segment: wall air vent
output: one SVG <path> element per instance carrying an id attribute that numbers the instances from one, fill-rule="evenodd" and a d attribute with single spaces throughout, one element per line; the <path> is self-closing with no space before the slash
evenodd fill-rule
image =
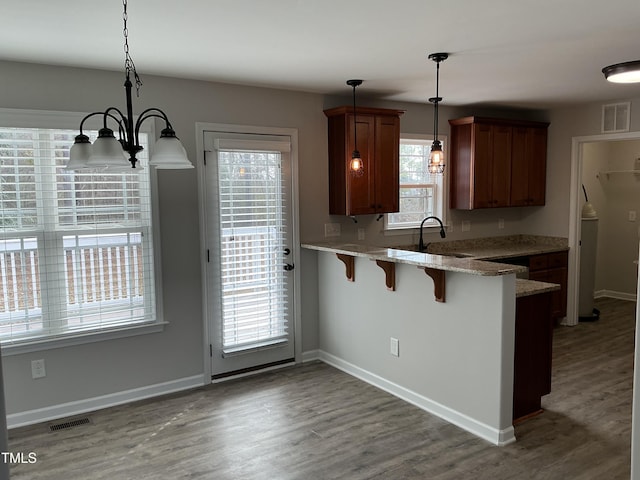
<path id="1" fill-rule="evenodd" d="M 89 418 L 81 418 L 61 423 L 48 425 L 51 432 L 60 430 L 67 429 L 82 425 L 90 424 L 91 422 Z"/>
<path id="2" fill-rule="evenodd" d="M 610 133 L 625 132 L 629 131 L 630 115 L 630 111 L 631 105 L 629 101 L 624 103 L 608 104 L 602 106 L 602 133 Z"/>

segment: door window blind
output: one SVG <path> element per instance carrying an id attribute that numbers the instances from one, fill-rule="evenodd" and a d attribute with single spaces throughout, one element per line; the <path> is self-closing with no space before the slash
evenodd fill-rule
<path id="1" fill-rule="evenodd" d="M 0 128 L 0 340 L 5 344 L 29 343 L 53 338 L 126 327 L 155 321 L 151 212 L 148 167 L 141 173 L 72 172 L 64 169 L 76 132 L 68 130 Z M 145 149 L 140 156 L 144 166 L 147 158 Z M 90 132 L 90 137 L 95 138 L 95 132 Z"/>
<path id="2" fill-rule="evenodd" d="M 271 345 L 287 342 L 289 312 L 287 306 L 289 291 L 288 278 L 284 269 L 284 252 L 286 245 L 285 199 L 282 171 L 282 155 L 289 151 L 289 144 L 278 142 L 220 141 L 218 153 L 219 218 L 222 303 L 222 345 L 224 354 L 231 354 Z"/>

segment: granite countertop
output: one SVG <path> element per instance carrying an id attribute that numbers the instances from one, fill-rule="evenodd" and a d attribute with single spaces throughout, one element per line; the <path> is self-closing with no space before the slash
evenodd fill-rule
<path id="1" fill-rule="evenodd" d="M 445 254 L 461 254 L 479 260 L 488 260 L 508 258 L 558 252 L 569 250 L 567 238 L 529 235 L 507 235 L 509 236 L 479 238 L 473 239 L 436 242 L 429 244 L 427 249 L 428 253 Z"/>
<path id="2" fill-rule="evenodd" d="M 302 244 L 301 246 L 308 249 L 367 258 L 373 260 L 377 260 L 414 265 L 421 267 L 485 276 L 494 276 L 514 274 L 526 271 L 526 267 L 489 262 L 470 258 L 459 258 L 437 254 L 423 253 L 408 250 L 346 243 L 315 242 Z"/>
<path id="3" fill-rule="evenodd" d="M 520 279 L 516 278 L 516 298 L 545 293 L 560 290 L 560 285 L 556 284 L 526 279 Z"/>
<path id="4" fill-rule="evenodd" d="M 301 244 L 304 248 L 398 263 L 402 263 L 441 270 L 486 276 L 492 276 L 522 273 L 527 271 L 527 267 L 497 263 L 488 260 L 503 259 L 564 251 L 569 251 L 567 238 L 526 235 L 510 235 L 506 236 L 436 242 L 428 245 L 427 253 L 416 252 L 414 246 L 390 248 L 349 243 L 316 242 Z M 559 285 L 550 283 L 518 278 L 516 282 L 516 298 L 559 290 Z"/>

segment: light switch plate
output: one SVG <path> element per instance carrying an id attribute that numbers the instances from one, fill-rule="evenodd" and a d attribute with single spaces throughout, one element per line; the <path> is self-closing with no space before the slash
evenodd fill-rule
<path id="1" fill-rule="evenodd" d="M 45 363 L 44 359 L 40 359 L 38 360 L 34 360 L 31 362 L 32 376 L 33 379 L 45 377 L 46 376 Z"/>
<path id="2" fill-rule="evenodd" d="M 390 354 L 394 356 L 399 357 L 399 342 L 398 338 L 390 337 Z"/>

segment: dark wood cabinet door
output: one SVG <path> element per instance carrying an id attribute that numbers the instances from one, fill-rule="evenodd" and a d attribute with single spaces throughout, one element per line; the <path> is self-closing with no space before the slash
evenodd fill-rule
<path id="1" fill-rule="evenodd" d="M 363 175 L 357 176 L 350 172 L 349 164 L 352 152 L 356 146 L 354 142 L 354 134 L 348 135 L 348 154 L 344 156 L 347 163 L 345 171 L 346 176 L 347 192 L 346 198 L 348 215 L 355 215 L 375 213 L 375 192 L 374 187 L 375 165 L 375 117 L 367 115 L 357 115 L 356 120 L 356 127 L 357 149 L 360 153 L 363 160 Z M 348 115 L 348 132 L 354 132 L 354 115 Z"/>
<path id="2" fill-rule="evenodd" d="M 512 128 L 507 126 L 492 126 L 492 135 L 493 139 L 492 148 L 491 178 L 492 200 L 491 207 L 504 207 L 509 206 L 510 194 L 511 162 Z"/>
<path id="3" fill-rule="evenodd" d="M 472 169 L 473 183 L 472 203 L 470 208 L 488 208 L 493 206 L 492 185 L 492 164 L 493 148 L 492 129 L 490 125 L 484 124 L 473 124 L 472 149 L 469 160 Z"/>
<path id="4" fill-rule="evenodd" d="M 529 128 L 527 134 L 528 146 L 526 152 L 527 156 L 528 174 L 528 205 L 537 206 L 545 205 L 546 179 L 547 134 L 547 128 Z"/>
<path id="5" fill-rule="evenodd" d="M 524 127 L 513 128 L 512 143 L 511 180 L 510 205 L 514 206 L 527 206 L 529 197 L 529 181 L 528 176 L 530 155 L 527 152 L 528 144 L 527 137 L 528 129 Z"/>
<path id="6" fill-rule="evenodd" d="M 535 413 L 541 409 L 541 397 L 551 392 L 553 322 L 550 310 L 551 295 L 547 293 L 518 298 L 516 302 L 516 313 L 514 367 L 513 419 L 516 420 Z"/>
<path id="7" fill-rule="evenodd" d="M 545 204 L 546 178 L 546 163 L 547 135 L 546 128 L 526 127 L 517 127 L 513 129 L 511 176 L 511 192 L 510 205 L 515 206 L 532 206 Z"/>
<path id="8" fill-rule="evenodd" d="M 388 116 L 378 116 L 375 120 L 375 158 L 374 187 L 375 213 L 389 213 L 399 211 L 399 154 L 400 122 L 398 117 Z"/>

